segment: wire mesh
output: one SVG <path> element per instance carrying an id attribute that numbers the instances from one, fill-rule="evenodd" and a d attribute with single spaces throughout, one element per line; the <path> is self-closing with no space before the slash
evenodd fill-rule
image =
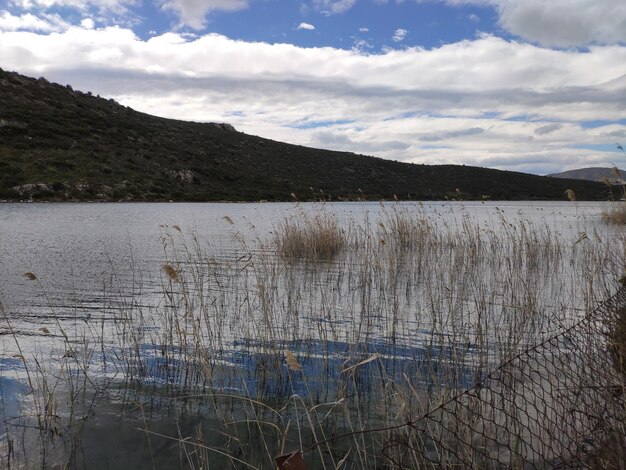
<path id="1" fill-rule="evenodd" d="M 624 404 L 625 381 L 616 339 L 621 332 L 616 330 L 626 323 L 626 288 L 622 289 L 568 328 L 502 362 L 472 387 L 446 400 L 417 419 L 395 430 L 382 451 L 388 468 L 414 468 L 417 461 L 424 467 L 443 468 L 623 468 L 625 459 Z"/>

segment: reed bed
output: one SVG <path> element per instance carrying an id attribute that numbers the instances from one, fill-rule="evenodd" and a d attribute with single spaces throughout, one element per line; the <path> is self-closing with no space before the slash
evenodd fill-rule
<path id="1" fill-rule="evenodd" d="M 616 201 L 611 203 L 609 208 L 605 209 L 602 213 L 602 218 L 605 223 L 609 225 L 626 225 L 626 203 L 620 201 Z"/>
<path id="2" fill-rule="evenodd" d="M 404 425 L 478 382 L 500 362 L 568 327 L 615 289 L 615 281 L 622 274 L 625 239 L 592 233 L 568 238 L 545 225 L 501 219 L 482 227 L 465 217 L 452 223 L 426 214 L 420 206 L 384 206 L 376 220 L 341 222 L 323 209 L 281 221 L 272 232 L 250 240 L 237 233 L 240 249 L 231 255 L 214 250 L 197 234 L 165 229 L 162 239 L 164 251 L 160 290 L 147 301 L 142 285 L 109 287 L 111 302 L 99 324 L 49 325 L 50 341 L 30 355 L 19 351 L 31 393 L 22 399 L 23 409 L 5 425 L 5 465 L 88 465 L 90 456 L 78 451 L 97 420 L 92 412 L 104 403 L 114 403 L 148 445 L 142 465 L 152 469 L 152 459 L 175 468 L 275 468 L 275 456 L 301 450 L 310 468 L 421 468 L 429 465 L 423 456 L 441 451 Z M 24 340 L 7 311 L 3 315 L 16 347 Z M 164 415 L 176 428 L 158 429 Z"/>
<path id="3" fill-rule="evenodd" d="M 613 176 L 619 185 L 619 189 L 618 193 L 620 201 L 613 201 L 613 191 L 614 185 L 607 177 L 605 181 L 611 193 L 611 203 L 609 207 L 602 212 L 602 219 L 606 224 L 613 225 L 626 225 L 626 185 L 619 183 L 624 181 L 620 170 L 613 164 Z M 619 144 L 616 145 L 618 151 L 620 151 L 626 158 L 626 152 L 623 146 Z"/>
<path id="4" fill-rule="evenodd" d="M 301 212 L 300 216 L 285 219 L 275 232 L 274 237 L 274 242 L 280 254 L 284 260 L 293 261 L 304 259 L 311 260 L 330 260 L 339 255 L 346 245 L 345 234 L 338 224 L 336 219 L 328 213 L 323 212 L 310 216 L 305 212 Z"/>

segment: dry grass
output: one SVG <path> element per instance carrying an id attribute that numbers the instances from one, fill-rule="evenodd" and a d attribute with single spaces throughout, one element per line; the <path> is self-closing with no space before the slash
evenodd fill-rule
<path id="1" fill-rule="evenodd" d="M 407 250 L 416 249 L 423 243 L 427 242 L 431 237 L 431 232 L 432 228 L 431 224 L 423 215 L 422 211 L 411 211 L 409 208 L 400 206 L 391 208 L 387 208 L 383 207 L 382 213 L 383 217 L 379 224 L 380 233 L 379 238 L 382 245 L 390 244 L 401 250 Z"/>
<path id="2" fill-rule="evenodd" d="M 606 224 L 613 225 L 626 225 L 626 202 L 612 202 L 610 208 L 604 210 L 601 215 L 603 220 Z"/>
<path id="3" fill-rule="evenodd" d="M 626 186 L 621 185 L 620 194 L 622 201 L 614 202 L 613 197 L 612 184 L 607 178 L 606 183 L 611 192 L 611 201 L 612 199 L 611 207 L 602 212 L 602 218 L 605 223 L 611 225 L 626 225 Z M 613 175 L 620 181 L 622 178 L 621 174 L 617 166 L 613 165 Z M 617 149 L 622 152 L 623 155 L 626 156 L 626 152 L 621 144 L 617 144 Z"/>
<path id="4" fill-rule="evenodd" d="M 304 215 L 298 218 L 287 219 L 275 230 L 274 243 L 283 259 L 291 261 L 303 259 L 312 260 L 330 260 L 336 257 L 346 246 L 346 241 L 344 232 L 339 226 L 335 217 L 326 213 L 320 213 L 313 216 Z"/>
<path id="5" fill-rule="evenodd" d="M 609 470 L 624 470 L 626 467 L 626 422 L 623 422 L 618 429 L 608 430 L 606 439 L 600 443 L 588 460 L 584 462 L 584 468 L 589 468 Z"/>

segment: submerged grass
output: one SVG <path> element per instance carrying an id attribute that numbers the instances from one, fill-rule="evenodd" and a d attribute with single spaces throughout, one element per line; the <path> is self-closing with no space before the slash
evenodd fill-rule
<path id="1" fill-rule="evenodd" d="M 147 303 L 122 293 L 111 306 L 112 318 L 99 324 L 73 324 L 70 330 L 60 322 L 48 327 L 51 344 L 29 353 L 21 350 L 37 404 L 26 408 L 6 427 L 5 440 L 12 443 L 4 462 L 23 463 L 39 453 L 38 464 L 66 462 L 76 465 L 90 461 L 73 447 L 65 454 L 57 441 L 80 442 L 89 430 L 91 403 L 113 396 L 117 402 L 142 406 L 126 408 L 125 420 L 140 420 L 153 458 L 174 468 L 275 468 L 274 457 L 303 449 L 310 468 L 423 468 L 431 460 L 446 468 L 447 452 L 406 425 L 477 383 L 496 365 L 564 329 L 614 289 L 614 281 L 623 270 L 624 239 L 591 234 L 568 239 L 550 227 L 522 220 L 508 221 L 503 215 L 488 226 L 479 226 L 463 215 L 456 221 L 426 214 L 420 206 L 384 205 L 377 220 L 339 222 L 329 211 L 318 210 L 285 220 L 275 228 L 269 241 L 262 236 L 255 242 L 236 235 L 242 246 L 236 255 L 226 256 L 178 227 L 163 234 L 164 259 L 158 302 Z M 458 411 L 456 452 L 471 452 L 472 430 L 462 424 L 474 419 Z M 158 431 L 148 416 L 162 417 L 165 412 L 178 428 Z M 46 435 L 45 439 L 15 451 L 32 433 Z M 12 321 L 6 323 L 18 343 L 25 341 Z M 38 425 L 24 428 L 32 411 L 39 417 Z M 59 350 L 72 352 L 61 358 L 46 355 Z"/>

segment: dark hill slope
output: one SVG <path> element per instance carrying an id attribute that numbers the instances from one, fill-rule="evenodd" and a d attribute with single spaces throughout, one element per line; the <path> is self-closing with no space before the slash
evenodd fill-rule
<path id="1" fill-rule="evenodd" d="M 572 188 L 585 199 L 605 199 L 608 193 L 603 185 L 591 182 L 555 179 L 519 173 L 450 165 L 436 166 L 406 164 L 349 153 L 328 151 L 287 144 L 240 133 L 228 125 L 179 121 L 146 115 L 108 100 L 42 80 L 0 70 L 0 198 L 15 199 L 31 197 L 43 199 L 164 200 L 289 200 L 293 192 L 299 199 L 348 198 L 388 199 L 395 195 L 403 199 L 479 198 L 485 196 L 495 199 L 563 199 L 565 189 Z"/>

